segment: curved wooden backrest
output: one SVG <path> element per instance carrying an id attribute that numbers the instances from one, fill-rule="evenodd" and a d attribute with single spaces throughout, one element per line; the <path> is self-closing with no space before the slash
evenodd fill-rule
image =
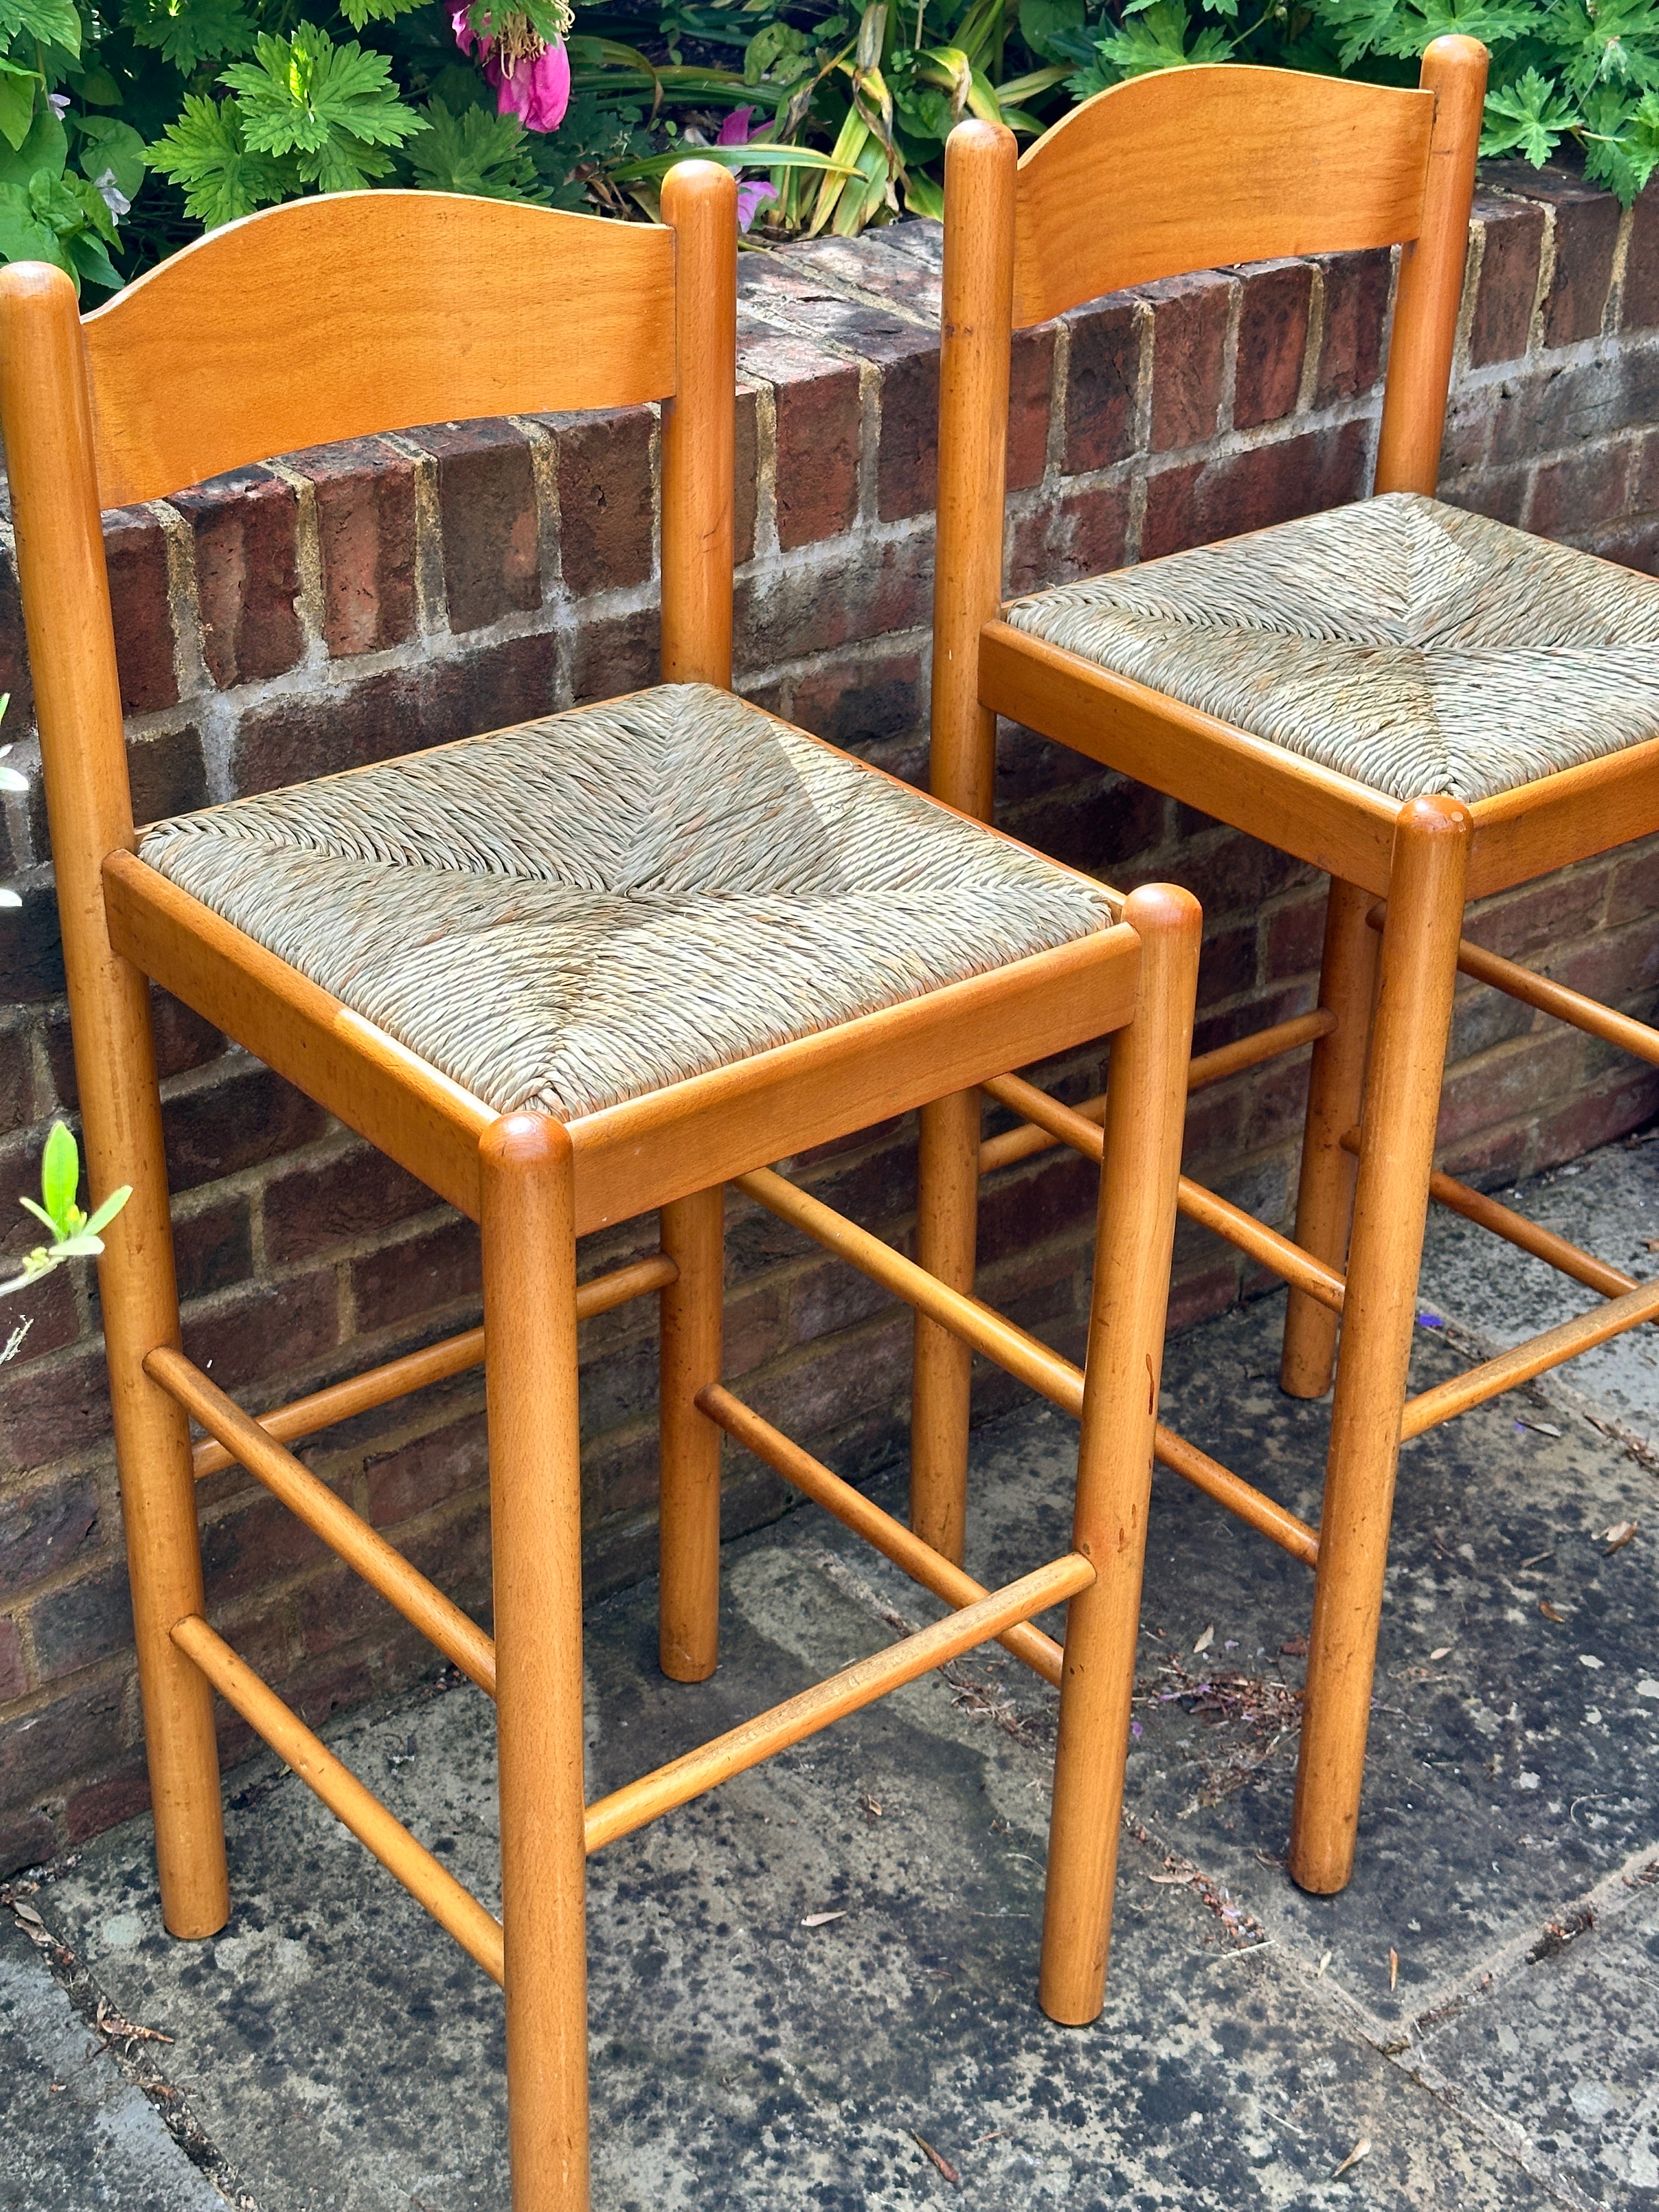
<path id="1" fill-rule="evenodd" d="M 672 230 L 501 202 L 420 191 L 375 191 L 293 201 L 228 225 L 194 242 L 83 320 L 100 500 L 106 507 L 149 499 L 276 453 L 442 420 L 629 404 L 665 398 L 676 390 Z"/>
<path id="2" fill-rule="evenodd" d="M 1390 246 L 1419 234 L 1435 106 L 1433 94 L 1229 64 L 1161 70 L 1110 88 L 1073 111 L 1035 143 L 1019 161 L 1016 188 L 1015 326 L 1041 322 L 1101 295 L 1195 269 L 1292 255 Z"/>

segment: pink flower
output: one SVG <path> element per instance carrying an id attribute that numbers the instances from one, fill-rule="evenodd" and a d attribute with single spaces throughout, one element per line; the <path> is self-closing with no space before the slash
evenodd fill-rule
<path id="1" fill-rule="evenodd" d="M 452 10 L 452 26 L 459 49 L 478 60 L 487 82 L 498 91 L 498 112 L 518 114 L 526 129 L 545 133 L 556 130 L 563 118 L 570 96 L 570 66 L 563 40 L 546 44 L 522 15 L 504 12 L 498 28 L 495 17 L 485 17 L 486 33 L 481 39 L 471 27 L 465 4 Z"/>
<path id="2" fill-rule="evenodd" d="M 777 188 L 769 182 L 753 180 L 738 185 L 738 216 L 739 229 L 747 233 L 761 205 L 767 200 L 777 198 Z M 722 146 L 746 145 L 749 142 L 749 123 L 755 111 L 751 105 L 732 110 L 718 132 L 714 143 Z"/>
<path id="3" fill-rule="evenodd" d="M 485 64 L 486 77 L 498 87 L 498 112 L 519 114 L 527 130 L 548 133 L 558 129 L 568 106 L 571 87 L 570 67 L 565 46 L 562 42 L 544 49 L 540 55 L 503 69 L 493 57 Z"/>

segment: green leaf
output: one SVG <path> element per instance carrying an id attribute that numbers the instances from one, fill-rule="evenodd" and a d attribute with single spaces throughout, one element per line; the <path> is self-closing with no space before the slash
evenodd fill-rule
<path id="1" fill-rule="evenodd" d="M 1020 0 L 1018 18 L 1020 34 L 1034 56 L 1052 64 L 1066 58 L 1052 42 L 1056 34 L 1081 28 L 1086 13 L 1083 0 Z"/>
<path id="2" fill-rule="evenodd" d="M 298 194 L 301 184 L 295 164 L 246 149 L 238 104 L 230 100 L 220 102 L 198 95 L 186 95 L 181 114 L 148 150 L 151 167 L 185 191 L 186 213 L 211 228 Z"/>
<path id="3" fill-rule="evenodd" d="M 416 141 L 406 159 L 422 188 L 513 201 L 542 200 L 537 170 L 520 118 L 473 106 L 457 116 L 435 97 L 422 110 L 430 128 Z"/>
<path id="4" fill-rule="evenodd" d="M 37 260 L 53 264 L 72 276 L 76 274 L 55 231 L 38 216 L 30 200 L 27 186 L 8 182 L 0 183 L 0 261 Z"/>
<path id="5" fill-rule="evenodd" d="M 82 101 L 94 106 L 114 107 L 121 105 L 125 96 L 120 87 L 108 70 L 101 67 L 94 67 L 84 73 L 76 88 Z"/>
<path id="6" fill-rule="evenodd" d="M 72 1219 L 80 1179 L 80 1158 L 76 1142 L 68 1125 L 59 1121 L 53 1126 L 46 1142 L 41 1163 L 41 1194 L 45 1212 L 60 1235 L 70 1233 L 79 1224 Z"/>
<path id="7" fill-rule="evenodd" d="M 422 0 L 339 0 L 340 11 L 354 29 L 361 31 L 371 21 L 387 21 L 395 20 L 422 4 Z"/>
<path id="8" fill-rule="evenodd" d="M 23 141 L 14 151 L 0 156 L 0 184 L 15 184 L 27 191 L 33 179 L 43 174 L 61 178 L 68 161 L 68 131 L 49 106 L 41 105 Z"/>
<path id="9" fill-rule="evenodd" d="M 84 1234 L 95 1237 L 119 1213 L 132 1194 L 132 1186 L 123 1185 L 110 1194 L 86 1223 Z"/>
<path id="10" fill-rule="evenodd" d="M 115 187 L 130 203 L 140 190 L 148 165 L 144 142 L 129 124 L 103 117 L 77 118 L 77 126 L 82 143 L 79 162 L 83 175 L 96 186 L 106 173 L 112 178 Z"/>
<path id="11" fill-rule="evenodd" d="M 732 169 L 800 169 L 818 171 L 845 179 L 860 173 L 853 165 L 810 148 L 752 140 L 742 147 L 712 145 L 690 146 L 620 163 L 609 169 L 608 175 L 621 182 L 660 179 L 678 162 L 692 158 L 714 161 Z"/>
<path id="12" fill-rule="evenodd" d="M 38 72 L 0 58 L 0 135 L 13 149 L 21 148 L 31 128 L 37 95 L 43 85 Z"/>
<path id="13" fill-rule="evenodd" d="M 90 229 L 68 234 L 64 240 L 75 276 L 113 292 L 122 289 L 125 281 L 110 259 L 105 244 Z"/>
<path id="14" fill-rule="evenodd" d="M 125 0 L 123 21 L 139 46 L 159 51 L 164 59 L 187 78 L 204 62 L 247 53 L 253 41 L 253 26 L 241 0 Z"/>
<path id="15" fill-rule="evenodd" d="M 21 1196 L 19 1200 L 20 1204 L 32 1215 L 42 1224 L 55 1238 L 58 1226 L 52 1218 L 40 1204 L 26 1196 Z"/>
<path id="16" fill-rule="evenodd" d="M 1213 25 L 1202 28 L 1189 48 L 1187 43 L 1190 19 L 1183 0 L 1152 0 L 1139 12 L 1127 17 L 1118 32 L 1098 41 L 1097 52 L 1121 79 L 1192 64 L 1226 61 L 1231 56 L 1233 44 Z"/>
<path id="17" fill-rule="evenodd" d="M 30 40 L 59 48 L 72 58 L 79 57 L 82 40 L 82 20 L 71 0 L 0 0 L 0 43 L 21 34 Z"/>
<path id="18" fill-rule="evenodd" d="M 295 156 L 301 177 L 330 192 L 355 189 L 390 170 L 390 158 L 377 149 L 397 147 L 431 126 L 398 98 L 387 56 L 349 43 L 338 46 L 316 26 L 302 22 L 287 41 L 262 33 L 255 40 L 256 61 L 233 64 L 222 78 L 238 94 L 245 143 L 250 152 Z"/>
<path id="19" fill-rule="evenodd" d="M 1575 105 L 1563 99 L 1555 85 L 1535 69 L 1528 69 L 1509 87 L 1487 94 L 1480 152 L 1488 156 L 1518 150 L 1534 167 L 1543 165 L 1565 132 L 1577 125 L 1579 118 Z"/>

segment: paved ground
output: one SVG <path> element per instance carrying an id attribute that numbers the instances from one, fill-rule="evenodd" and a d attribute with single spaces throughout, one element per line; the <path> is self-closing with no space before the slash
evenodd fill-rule
<path id="1" fill-rule="evenodd" d="M 1403 1465 L 1358 1876 L 1340 1899 L 1302 1897 L 1282 1872 L 1308 1578 L 1191 1492 L 1159 1478 L 1110 2002 L 1094 2030 L 1057 2030 L 1033 2006 L 1053 1705 L 1016 1663 L 978 1654 L 601 1855 L 591 1873 L 596 2204 L 605 2212 L 969 2204 L 1253 2212 L 1255 2207 L 1659 2208 L 1659 1474 L 1608 1430 L 1659 1441 L 1659 1363 L 1644 1341 L 1579 1374 L 1580 1398 L 1512 1398 L 1409 1446 Z M 506 2206 L 498 1996 L 284 1772 L 255 1765 L 232 1778 L 233 1922 L 211 1945 L 175 1946 L 160 1933 L 145 1826 L 117 1830 L 18 1899 L 25 1916 L 0 1943 L 0 2209 L 173 2212 L 228 2200 L 264 2212 L 449 2212 Z M 592 1619 L 587 1714 L 592 1786 L 607 1788 L 868 1650 L 935 1608 L 810 1511 L 729 1549 L 721 1673 L 694 1690 L 657 1675 L 650 1589 L 622 1594 Z M 453 1683 L 343 1723 L 336 1747 L 493 1904 L 492 1739 L 483 1698 Z M 1171 1347 L 1170 1419 L 1311 1517 L 1328 1413 L 1276 1390 L 1277 1299 L 1222 1318 Z M 998 1581 L 1063 1546 L 1073 1431 L 1038 1407 L 977 1432 L 970 1565 Z M 1646 1221 L 1659 1207 L 1659 1151 L 1618 1147 L 1522 1194 L 1522 1205 L 1647 1275 Z M 1454 1370 L 1460 1344 L 1559 1316 L 1490 1285 L 1462 1232 L 1437 1229 L 1426 1277 L 1419 1383 Z M 1611 1553 L 1601 1533 L 1629 1520 L 1640 1533 Z"/>

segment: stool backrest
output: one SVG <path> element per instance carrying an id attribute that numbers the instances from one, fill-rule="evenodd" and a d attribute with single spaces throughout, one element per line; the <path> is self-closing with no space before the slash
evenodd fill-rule
<path id="1" fill-rule="evenodd" d="M 1000 602 L 1009 346 L 1012 330 L 1050 319 L 1104 293 L 1196 270 L 1290 255 L 1401 246 L 1376 482 L 1377 490 L 1435 490 L 1464 263 L 1488 57 L 1477 40 L 1449 35 L 1429 46 L 1416 91 L 1226 64 L 1150 73 L 1108 89 L 1076 109 L 1018 158 L 1011 132 L 979 120 L 961 124 L 947 142 L 933 682 L 934 792 L 981 815 L 989 805 L 988 726 L 976 708 L 977 636 Z"/>
<path id="2" fill-rule="evenodd" d="M 734 180 L 713 163 L 686 161 L 665 180 L 663 226 L 634 225 L 501 202 L 424 192 L 368 191 L 292 202 L 211 232 L 82 319 L 68 276 L 41 263 L 0 268 L 0 408 L 60 906 L 85 899 L 102 912 L 97 872 L 106 854 L 134 837 L 99 509 L 155 498 L 252 460 L 347 437 L 475 416 L 665 402 L 662 471 L 663 672 L 666 679 L 731 683 L 736 230 Z"/>

